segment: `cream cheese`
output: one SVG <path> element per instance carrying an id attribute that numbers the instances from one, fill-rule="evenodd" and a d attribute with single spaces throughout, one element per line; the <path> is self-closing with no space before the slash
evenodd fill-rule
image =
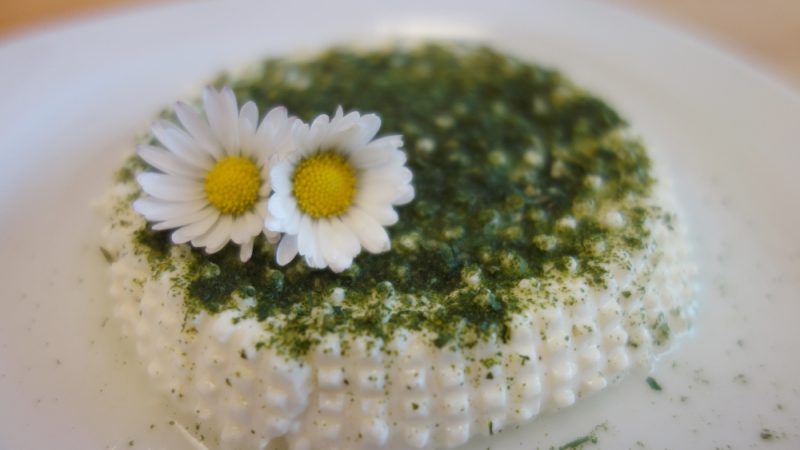
<path id="1" fill-rule="evenodd" d="M 403 133 L 417 196 L 414 202 L 398 211 L 404 218 L 390 229 L 392 252 L 358 257 L 355 266 L 341 274 L 310 271 L 300 261 L 278 268 L 268 243 L 259 241 L 250 262 L 169 243 L 167 235 L 152 232 L 130 205 L 140 192 L 130 175 L 143 168 L 133 163 L 105 197 L 102 246 L 111 260 L 113 308 L 122 332 L 130 338 L 154 384 L 199 425 L 194 433 L 213 449 L 259 449 L 283 439 L 291 449 L 454 448 L 476 435 L 490 435 L 567 406 L 622 379 L 633 367 L 647 367 L 689 329 L 694 310 L 692 265 L 684 226 L 667 182 L 654 178 L 649 157 L 615 112 L 550 70 L 539 68 L 486 49 L 464 49 L 433 45 L 412 51 L 400 49 L 363 54 L 337 49 L 306 62 L 273 60 L 245 78 L 230 80 L 237 94 L 283 105 L 300 115 L 318 114 L 332 100 L 381 114 L 385 127 Z"/>
<path id="2" fill-rule="evenodd" d="M 187 318 L 183 299 L 173 288 L 172 279 L 180 274 L 176 268 L 155 275 L 145 257 L 137 254 L 133 246 L 133 232 L 144 223 L 133 211 L 117 209 L 130 192 L 122 185 L 109 194 L 104 206 L 110 222 L 130 222 L 130 227 L 106 227 L 102 245 L 113 256 L 111 292 L 115 302 L 115 314 L 125 335 L 129 336 L 154 383 L 187 413 L 195 416 L 211 448 L 262 448 L 278 437 L 285 437 L 291 449 L 337 448 L 453 448 L 468 441 L 471 436 L 491 434 L 566 406 L 619 380 L 634 366 L 647 367 L 689 328 L 693 310 L 691 281 L 694 272 L 683 228 L 658 221 L 650 223 L 652 238 L 645 251 L 628 257 L 631 265 L 615 267 L 606 289 L 594 289 L 577 277 L 561 285 L 547 285 L 534 278 L 521 279 L 515 289 L 521 297 L 555 299 L 512 318 L 511 338 L 507 343 L 495 338 L 469 349 L 437 348 L 423 332 L 403 330 L 384 346 L 358 336 L 327 335 L 305 359 L 292 359 L 258 343 L 269 342 L 269 332 L 256 320 L 232 308 L 216 315 L 202 312 Z M 666 190 L 660 190 L 660 204 L 667 210 L 675 207 Z M 343 289 L 332 292 L 330 302 L 342 301 Z M 171 251 L 177 256 L 187 249 L 175 246 Z M 344 355 L 342 341 L 352 342 Z M 252 299 L 239 299 L 243 305 Z"/>

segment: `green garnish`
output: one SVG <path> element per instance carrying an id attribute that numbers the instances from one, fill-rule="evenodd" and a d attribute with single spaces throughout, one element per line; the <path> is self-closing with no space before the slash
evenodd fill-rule
<path id="1" fill-rule="evenodd" d="M 651 389 L 655 391 L 662 391 L 662 388 L 660 384 L 652 377 L 646 377 L 646 382 Z"/>
<path id="2" fill-rule="evenodd" d="M 485 48 L 467 48 L 430 45 L 411 50 L 400 49 L 364 52 L 336 48 L 307 61 L 270 60 L 263 63 L 260 75 L 218 81 L 232 85 L 239 99 L 253 98 L 262 111 L 281 104 L 306 121 L 341 104 L 345 109 L 379 113 L 386 134 L 402 133 L 414 179 L 416 201 L 398 210 L 403 219 L 389 229 L 393 250 L 379 255 L 363 254 L 342 274 L 308 269 L 300 257 L 285 267 L 275 265 L 274 247 L 259 239 L 252 259 L 243 265 L 233 245 L 212 256 L 193 248 L 184 264 L 170 255 L 169 232 L 136 231 L 136 248 L 157 271 L 177 269 L 173 285 L 185 296 L 189 315 L 204 310 L 213 313 L 237 306 L 237 298 L 251 298 L 254 306 L 244 314 L 262 321 L 273 337 L 264 344 L 292 356 L 305 355 L 327 333 L 345 333 L 388 342 L 398 329 L 429 331 L 432 345 L 470 347 L 494 336 L 503 341 L 509 339 L 512 314 L 576 300 L 545 295 L 544 287 L 578 276 L 592 286 L 604 286 L 608 268 L 623 252 L 633 253 L 644 248 L 650 235 L 644 222 L 660 217 L 649 201 L 652 184 L 650 162 L 641 143 L 625 135 L 626 123 L 600 100 L 580 90 L 555 71 L 529 64 Z M 514 291 L 520 280 L 533 277 L 541 282 L 529 296 Z M 605 225 L 601 213 L 613 208 L 626 220 L 616 228 Z M 127 164 L 119 179 L 132 183 L 140 162 Z M 655 325 L 657 341 L 669 336 L 666 320 Z M 345 294 L 340 304 L 332 304 L 330 294 L 341 287 Z"/>

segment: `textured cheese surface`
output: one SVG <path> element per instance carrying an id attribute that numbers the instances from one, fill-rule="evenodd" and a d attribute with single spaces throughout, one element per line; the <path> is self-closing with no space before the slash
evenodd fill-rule
<path id="1" fill-rule="evenodd" d="M 134 252 L 133 232 L 142 226 L 142 219 L 129 209 L 119 207 L 131 193 L 132 186 L 120 183 L 106 196 L 104 210 L 109 224 L 103 232 L 103 246 L 113 257 L 111 293 L 116 317 L 123 333 L 129 336 L 154 384 L 173 399 L 178 407 L 197 419 L 209 448 L 234 449 L 262 449 L 281 436 L 292 449 L 410 448 L 414 449 L 453 448 L 467 442 L 472 435 L 495 433 L 512 425 L 526 423 L 540 414 L 565 407 L 619 380 L 634 366 L 647 366 L 689 328 L 693 310 L 692 264 L 681 223 L 649 222 L 651 243 L 639 254 L 625 255 L 626 264 L 611 268 L 611 278 L 604 289 L 592 288 L 577 276 L 557 284 L 531 278 L 521 280 L 516 289 L 521 298 L 558 298 L 553 302 L 538 302 L 527 311 L 513 317 L 509 341 L 494 340 L 467 349 L 437 348 L 423 332 L 400 331 L 389 342 L 377 343 L 353 336 L 329 335 L 302 360 L 288 359 L 258 342 L 269 342 L 269 335 L 258 322 L 233 308 L 214 315 L 203 312 L 188 317 L 182 296 L 172 288 L 175 271 L 154 272 L 145 257 Z M 667 211 L 674 211 L 674 201 L 663 183 L 656 190 L 656 201 Z M 341 302 L 344 291 L 337 290 L 329 297 L 332 303 Z M 610 225 L 621 219 L 611 211 L 604 216 Z M 176 245 L 171 251 L 177 256 L 188 249 Z M 342 353 L 342 340 L 349 341 L 349 351 Z"/>

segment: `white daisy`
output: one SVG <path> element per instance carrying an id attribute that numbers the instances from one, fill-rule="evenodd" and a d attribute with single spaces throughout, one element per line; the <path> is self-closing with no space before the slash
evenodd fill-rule
<path id="1" fill-rule="evenodd" d="M 278 153 L 291 147 L 291 129 L 296 120 L 288 117 L 286 109 L 282 107 L 272 109 L 259 125 L 258 109 L 252 101 L 245 103 L 239 111 L 233 91 L 227 86 L 220 91 L 208 87 L 203 94 L 205 117 L 192 107 L 179 101 L 174 109 L 183 129 L 170 121 L 158 121 L 152 127 L 152 133 L 165 148 L 151 145 L 140 145 L 137 152 L 141 158 L 160 172 L 145 172 L 138 175 L 137 180 L 145 194 L 133 204 L 134 209 L 154 224 L 153 230 L 175 229 L 171 236 L 175 244 L 191 242 L 192 246 L 204 248 L 209 253 L 217 252 L 231 240 L 240 246 L 240 257 L 243 262 L 251 258 L 255 237 L 264 230 L 264 220 L 268 217 L 267 202 L 270 191 L 269 170 Z M 278 234 L 268 232 L 267 237 L 277 242 Z"/>
<path id="2" fill-rule="evenodd" d="M 338 273 L 348 268 L 362 247 L 372 253 L 384 252 L 390 248 L 390 240 L 384 227 L 395 223 L 399 218 L 392 205 L 400 205 L 410 202 L 414 196 L 411 171 L 405 166 L 407 156 L 401 149 L 403 139 L 399 136 L 389 136 L 373 140 L 380 127 L 380 119 L 374 114 L 360 115 L 357 111 L 345 115 L 340 107 L 332 119 L 325 115 L 318 116 L 310 126 L 303 124 L 296 127 L 293 132 L 295 152 L 271 169 L 271 181 L 274 192 L 269 201 L 269 216 L 266 221 L 267 230 L 284 233 L 277 250 L 276 258 L 279 265 L 285 265 L 299 253 L 311 268 L 330 268 Z"/>

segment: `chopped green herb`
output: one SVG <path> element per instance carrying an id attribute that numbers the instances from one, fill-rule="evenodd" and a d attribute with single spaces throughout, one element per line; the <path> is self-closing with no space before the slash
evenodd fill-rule
<path id="1" fill-rule="evenodd" d="M 113 262 L 113 258 L 109 251 L 102 247 L 100 247 L 100 251 L 102 254 L 106 262 L 110 263 Z"/>
<path id="2" fill-rule="evenodd" d="M 646 380 L 647 383 L 650 388 L 655 391 L 662 391 L 662 388 L 660 384 L 652 377 L 647 377 Z"/>
<path id="3" fill-rule="evenodd" d="M 665 315 L 661 312 L 658 316 L 656 321 L 652 328 L 654 332 L 654 340 L 657 345 L 663 345 L 668 341 L 670 336 L 671 330 Z"/>
<path id="4" fill-rule="evenodd" d="M 212 255 L 193 248 L 177 267 L 168 233 L 142 228 L 136 232 L 136 249 L 158 271 L 179 270 L 173 286 L 184 293 L 188 313 L 216 312 L 235 307 L 239 299 L 252 299 L 254 306 L 243 314 L 263 321 L 273 338 L 256 346 L 270 346 L 290 356 L 302 356 L 317 345 L 325 333 L 348 333 L 386 342 L 400 329 L 429 331 L 434 346 L 470 347 L 494 337 L 506 342 L 510 337 L 510 318 L 516 313 L 556 301 L 545 295 L 518 295 L 515 290 L 520 280 L 533 277 L 544 282 L 579 277 L 591 286 L 604 286 L 608 268 L 623 253 L 632 254 L 648 245 L 648 222 L 659 214 L 649 202 L 653 180 L 646 151 L 639 141 L 628 136 L 625 121 L 603 102 L 573 85 L 558 72 L 521 61 L 486 48 L 428 45 L 417 48 L 360 52 L 338 47 L 309 60 L 274 59 L 263 62 L 258 76 L 217 80 L 231 85 L 239 98 L 253 98 L 262 110 L 281 104 L 306 121 L 341 105 L 346 109 L 380 114 L 382 135 L 403 134 L 417 199 L 397 211 L 402 218 L 389 229 L 393 251 L 380 254 L 362 253 L 351 268 L 341 274 L 309 269 L 300 257 L 282 268 L 275 263 L 275 248 L 260 237 L 252 259 L 245 265 L 238 260 L 238 249 L 231 245 Z M 119 181 L 135 184 L 134 175 L 148 166 L 135 157 L 120 171 Z M 599 213 L 613 208 L 626 218 L 620 227 L 608 227 Z M 669 334 L 665 318 L 654 326 L 657 341 Z M 332 307 L 329 297 L 337 288 L 345 292 L 343 299 Z M 568 218 L 569 226 L 558 226 L 559 218 Z"/>
<path id="5" fill-rule="evenodd" d="M 576 450 L 582 448 L 587 444 L 596 444 L 598 441 L 597 437 L 592 435 L 588 435 L 573 440 L 559 447 L 559 450 Z"/>

